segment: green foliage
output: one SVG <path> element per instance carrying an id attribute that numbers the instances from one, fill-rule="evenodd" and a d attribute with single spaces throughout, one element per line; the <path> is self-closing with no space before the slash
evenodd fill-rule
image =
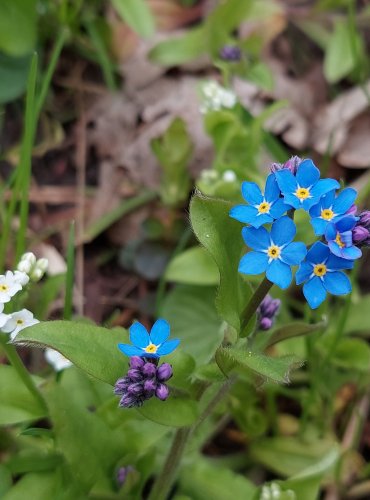
<path id="1" fill-rule="evenodd" d="M 27 77 L 30 65 L 31 56 L 27 55 L 18 57 L 11 57 L 0 52 L 0 104 L 3 104 L 13 100 L 20 96 L 24 93 L 26 87 Z"/>
<path id="2" fill-rule="evenodd" d="M 198 410 L 196 402 L 188 398 L 172 396 L 165 402 L 161 401 L 155 398 L 153 398 L 148 401 L 141 407 L 138 410 L 140 414 L 155 422 L 166 426 L 175 427 L 184 427 L 192 425 L 198 417 Z"/>
<path id="3" fill-rule="evenodd" d="M 219 282 L 219 273 L 215 262 L 205 248 L 201 247 L 193 247 L 186 250 L 173 258 L 166 269 L 165 277 L 167 281 L 172 282 L 193 285 L 201 285 L 205 286 L 210 285 L 217 285 Z"/>
<path id="4" fill-rule="evenodd" d="M 149 37 L 154 34 L 155 26 L 153 17 L 149 7 L 145 0 L 111 0 L 113 5 L 123 20 L 136 32 L 143 37 Z"/>
<path id="5" fill-rule="evenodd" d="M 243 243 L 240 233 L 240 224 L 228 216 L 232 204 L 225 201 L 205 198 L 198 194 L 193 197 L 190 206 L 190 216 L 193 229 L 198 239 L 210 253 L 214 259 L 218 267 L 220 275 L 220 284 L 216 301 L 217 310 L 220 316 L 239 332 L 241 325 L 241 315 L 247 302 L 251 295 L 251 289 L 238 272 L 238 266 L 242 251 Z"/>
<path id="6" fill-rule="evenodd" d="M 34 500 L 50 500 L 50 498 L 57 498 L 60 492 L 61 480 L 60 470 L 58 471 L 39 473 L 29 473 L 24 476 L 4 495 L 3 500 L 23 500 L 26 498 L 31 498 Z"/>
<path id="7" fill-rule="evenodd" d="M 2 0 L 0 3 L 0 49 L 9 55 L 17 57 L 29 54 L 35 46 L 36 38 L 37 13 L 36 6 L 36 0 Z"/>

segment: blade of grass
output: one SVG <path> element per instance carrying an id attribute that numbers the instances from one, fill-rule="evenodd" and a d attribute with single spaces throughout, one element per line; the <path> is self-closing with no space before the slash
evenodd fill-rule
<path id="1" fill-rule="evenodd" d="M 75 224 L 72 220 L 70 227 L 68 242 L 67 251 L 67 273 L 66 277 L 65 298 L 63 316 L 64 320 L 70 320 L 72 316 L 73 300 L 74 272 L 75 274 Z"/>

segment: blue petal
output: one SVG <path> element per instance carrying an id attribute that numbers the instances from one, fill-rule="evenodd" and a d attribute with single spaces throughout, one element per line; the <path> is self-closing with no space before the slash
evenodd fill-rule
<path id="1" fill-rule="evenodd" d="M 261 191 L 259 187 L 256 183 L 252 182 L 243 182 L 242 185 L 242 194 L 245 200 L 251 204 L 254 205 L 258 205 L 263 201 L 263 197 Z"/>
<path id="2" fill-rule="evenodd" d="M 345 188 L 337 197 L 333 204 L 333 209 L 334 213 L 339 214 L 343 214 L 351 207 L 355 200 L 357 196 L 357 192 L 355 189 L 349 188 Z"/>
<path id="3" fill-rule="evenodd" d="M 350 230 L 355 226 L 356 222 L 356 218 L 352 216 L 342 217 L 339 221 L 337 221 L 335 225 L 337 229 L 340 233 Z"/>
<path id="4" fill-rule="evenodd" d="M 322 198 L 320 202 L 315 205 L 310 209 L 309 213 L 312 218 L 316 218 L 320 216 L 323 204 L 322 202 L 324 198 Z M 325 208 L 327 208 L 326 206 Z"/>
<path id="5" fill-rule="evenodd" d="M 268 213 L 265 214 L 261 214 L 259 215 L 251 222 L 250 223 L 253 227 L 258 228 L 264 224 L 268 224 L 273 222 L 273 217 Z"/>
<path id="6" fill-rule="evenodd" d="M 118 347 L 125 355 L 130 356 L 144 356 L 147 354 L 143 350 L 135 346 L 120 343 L 119 345 L 118 343 Z"/>
<path id="7" fill-rule="evenodd" d="M 292 272 L 290 267 L 286 264 L 277 259 L 271 262 L 267 269 L 266 276 L 270 281 L 278 286 L 283 289 L 286 289 L 290 285 L 292 278 Z"/>
<path id="8" fill-rule="evenodd" d="M 293 240 L 296 233 L 296 227 L 293 221 L 288 216 L 284 216 L 274 222 L 272 226 L 271 233 L 271 239 L 275 245 L 281 246 L 285 244 L 289 243 Z"/>
<path id="9" fill-rule="evenodd" d="M 177 339 L 172 339 L 168 341 L 167 341 L 159 347 L 156 353 L 159 356 L 167 355 L 168 354 L 175 350 L 178 346 L 181 340 Z"/>
<path id="10" fill-rule="evenodd" d="M 313 272 L 313 266 L 307 262 L 303 262 L 298 269 L 296 273 L 296 284 L 299 285 L 310 278 L 310 277 Z"/>
<path id="11" fill-rule="evenodd" d="M 328 241 L 328 246 L 330 250 L 332 253 L 333 254 L 338 257 L 345 258 L 343 255 L 341 247 L 335 242 L 335 241 L 332 240 Z"/>
<path id="12" fill-rule="evenodd" d="M 130 336 L 130 340 L 135 346 L 143 348 L 147 347 L 150 343 L 150 338 L 148 333 L 145 327 L 140 322 L 136 322 L 134 323 L 133 323 L 129 330 Z"/>
<path id="13" fill-rule="evenodd" d="M 162 319 L 158 319 L 154 324 L 152 327 L 150 334 L 150 339 L 153 344 L 157 345 L 161 344 L 167 340 L 167 339 L 170 335 L 170 326 L 168 322 L 166 320 Z"/>
<path id="14" fill-rule="evenodd" d="M 324 286 L 328 292 L 334 295 L 344 295 L 350 293 L 352 289 L 350 281 L 348 277 L 342 272 L 337 271 L 335 272 L 331 272 L 327 273 L 323 278 Z"/>
<path id="15" fill-rule="evenodd" d="M 265 200 L 271 203 L 278 199 L 280 195 L 280 191 L 276 178 L 274 174 L 270 174 L 267 178 L 264 196 L 265 194 Z"/>
<path id="16" fill-rule="evenodd" d="M 308 212 L 318 201 L 318 197 L 311 196 L 313 197 L 309 198 L 308 198 L 302 201 L 301 206 L 304 210 Z"/>
<path id="17" fill-rule="evenodd" d="M 281 170 L 275 173 L 275 174 L 279 188 L 284 195 L 286 194 L 290 194 L 295 192 L 297 188 L 297 183 L 296 179 L 292 173 L 288 170 Z"/>
<path id="18" fill-rule="evenodd" d="M 349 260 L 338 257 L 332 254 L 331 253 L 329 257 L 327 260 L 326 264 L 328 269 L 332 270 L 349 269 L 353 269 L 354 265 L 354 264 L 353 260 Z"/>
<path id="19" fill-rule="evenodd" d="M 289 194 L 284 193 L 284 201 L 286 204 L 295 208 L 298 209 L 302 208 L 302 204 L 298 197 L 296 195 L 287 193 Z"/>
<path id="20" fill-rule="evenodd" d="M 244 227 L 242 230 L 242 235 L 246 245 L 255 250 L 266 250 L 270 245 L 270 236 L 267 230 L 261 227 L 257 229 L 252 227 Z"/>
<path id="21" fill-rule="evenodd" d="M 337 234 L 337 230 L 335 224 L 331 223 L 329 223 L 326 228 L 325 233 L 325 237 L 327 241 L 330 241 L 335 240 Z"/>
<path id="22" fill-rule="evenodd" d="M 326 291 L 320 278 L 316 276 L 303 285 L 303 293 L 309 305 L 313 310 L 320 306 L 323 301 L 325 300 L 326 296 Z"/>
<path id="23" fill-rule="evenodd" d="M 283 199 L 278 199 L 271 207 L 269 212 L 271 216 L 275 219 L 277 219 L 281 217 L 286 211 L 290 209 L 290 206 L 289 206 L 285 204 Z"/>
<path id="24" fill-rule="evenodd" d="M 318 181 L 316 185 L 311 189 L 312 196 L 316 197 L 320 197 L 328 192 L 339 188 L 340 186 L 338 182 L 336 180 L 328 178 L 329 179 L 323 179 Z"/>
<path id="25" fill-rule="evenodd" d="M 243 223 L 251 223 L 256 217 L 258 212 L 256 208 L 252 206 L 242 205 L 237 205 L 232 208 L 229 213 L 229 216 Z"/>
<path id="26" fill-rule="evenodd" d="M 282 251 L 281 257 L 283 261 L 289 265 L 299 265 L 305 257 L 307 253 L 306 247 L 303 243 L 299 242 L 293 242 L 288 245 Z"/>
<path id="27" fill-rule="evenodd" d="M 312 246 L 308 251 L 307 253 L 306 260 L 313 263 L 314 264 L 324 263 L 329 256 L 330 255 L 330 251 L 327 245 L 326 245 L 321 242 L 315 242 Z"/>
<path id="28" fill-rule="evenodd" d="M 320 177 L 320 172 L 319 170 L 310 159 L 306 159 L 299 164 L 296 175 L 297 181 L 300 187 L 308 187 L 312 186 L 316 184 Z"/>
<path id="29" fill-rule="evenodd" d="M 252 252 L 247 253 L 241 258 L 238 269 L 240 273 L 247 274 L 259 274 L 265 272 L 268 264 L 268 258 L 267 254 L 259 252 Z"/>
<path id="30" fill-rule="evenodd" d="M 358 247 L 354 246 L 349 246 L 351 247 L 346 247 L 342 248 L 342 257 L 345 259 L 350 260 L 354 260 L 359 258 L 362 256 L 362 252 Z"/>
<path id="31" fill-rule="evenodd" d="M 332 190 L 322 197 L 320 202 L 323 209 L 324 208 L 328 208 L 332 207 L 333 204 L 335 199 L 335 194 L 336 190 Z"/>
<path id="32" fill-rule="evenodd" d="M 326 228 L 328 224 L 328 221 L 325 220 L 320 218 L 314 218 L 310 221 L 313 227 L 314 231 L 316 235 L 323 235 L 325 232 Z"/>

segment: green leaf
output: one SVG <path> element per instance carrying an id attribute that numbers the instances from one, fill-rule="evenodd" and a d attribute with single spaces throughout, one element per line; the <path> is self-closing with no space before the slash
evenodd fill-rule
<path id="1" fill-rule="evenodd" d="M 136 32 L 141 36 L 145 38 L 153 35 L 155 30 L 155 24 L 153 16 L 147 3 L 143 0 L 111 0 L 113 5 L 123 20 Z"/>
<path id="2" fill-rule="evenodd" d="M 4 365 L 0 365 L 0 425 L 8 425 L 35 420 L 45 416 L 45 412 L 37 402 L 31 393 L 27 389 L 16 371 L 12 366 Z"/>
<path id="3" fill-rule="evenodd" d="M 251 482 L 240 474 L 237 474 L 230 470 L 213 464 L 207 460 L 200 458 L 181 468 L 180 477 L 180 487 L 181 493 L 188 495 L 193 500 L 202 500 L 206 499 L 219 500 L 231 499 L 236 500 L 251 500 L 254 496 L 257 490 L 256 486 Z"/>
<path id="4" fill-rule="evenodd" d="M 12 484 L 12 478 L 10 470 L 4 465 L 0 464 L 0 498 L 4 498 L 5 493 L 11 488 Z"/>
<path id="5" fill-rule="evenodd" d="M 24 92 L 26 88 L 28 74 L 30 66 L 31 57 L 28 55 L 16 58 L 0 53 L 0 105 L 11 101 L 21 96 Z"/>
<path id="6" fill-rule="evenodd" d="M 230 202 L 203 197 L 198 194 L 193 197 L 190 206 L 190 216 L 193 229 L 198 239 L 214 258 L 220 273 L 220 284 L 216 301 L 216 307 L 220 316 L 236 330 L 240 332 L 241 322 L 241 315 L 252 293 L 249 285 L 238 272 L 238 267 L 243 247 L 240 224 L 229 217 L 229 212 L 232 206 Z"/>
<path id="7" fill-rule="evenodd" d="M 362 339 L 346 338 L 339 341 L 333 355 L 332 362 L 338 366 L 351 370 L 361 371 L 367 373 L 370 367 L 370 348 L 368 343 Z"/>
<path id="8" fill-rule="evenodd" d="M 49 500 L 52 498 L 58 498 L 59 496 L 61 485 L 61 479 L 59 471 L 52 471 L 54 472 L 40 473 L 29 473 L 22 477 L 2 498 L 2 500 L 23 500 L 27 498 L 34 500 Z"/>
<path id="9" fill-rule="evenodd" d="M 274 83 L 273 74 L 269 67 L 265 64 L 261 62 L 258 62 L 251 67 L 248 72 L 248 79 L 254 83 L 261 88 L 268 91 L 273 91 L 274 87 Z"/>
<path id="10" fill-rule="evenodd" d="M 13 475 L 18 475 L 30 472 L 45 472 L 54 470 L 63 463 L 63 456 L 52 451 L 53 452 L 45 452 L 33 449 L 25 450 L 20 451 L 20 453 L 10 458 L 7 464 Z"/>
<path id="11" fill-rule="evenodd" d="M 273 331 L 271 336 L 268 341 L 266 347 L 269 347 L 275 344 L 283 341 L 290 338 L 307 335 L 314 332 L 321 330 L 326 324 L 322 322 L 317 324 L 307 324 L 300 322 L 294 322 L 281 327 L 277 328 Z"/>
<path id="12" fill-rule="evenodd" d="M 186 250 L 172 259 L 167 268 L 165 274 L 166 281 L 167 281 L 192 285 L 219 285 L 219 273 L 215 262 L 204 247 L 194 247 Z"/>
<path id="13" fill-rule="evenodd" d="M 93 325 L 70 321 L 52 321 L 43 322 L 23 330 L 16 337 L 14 344 L 25 344 L 38 347 L 50 347 L 58 351 L 80 368 L 92 376 L 109 384 L 114 385 L 118 378 L 122 376 L 127 366 L 127 358 L 121 354 L 117 347 L 118 343 L 127 341 L 129 335 L 123 329 L 117 330 L 111 330 Z"/>
<path id="14" fill-rule="evenodd" d="M 196 402 L 188 398 L 179 398 L 181 397 L 170 396 L 168 400 L 162 401 L 156 398 L 153 398 L 144 403 L 144 405 L 138 409 L 139 413 L 148 419 L 163 425 L 173 427 L 183 427 L 192 425 L 198 417 L 198 410 Z"/>
<path id="15" fill-rule="evenodd" d="M 325 76 L 330 83 L 334 83 L 346 76 L 356 67 L 356 58 L 353 49 L 353 43 L 358 44 L 359 42 L 358 33 L 357 35 L 353 33 L 348 22 L 338 19 L 336 19 L 334 30 L 331 35 L 326 50 L 324 62 L 324 72 Z M 355 40 L 351 38 L 355 36 Z"/>
<path id="16" fill-rule="evenodd" d="M 358 332 L 362 332 L 370 334 L 370 325 L 368 319 L 368 312 L 370 308 L 370 295 L 365 295 L 351 305 L 350 313 L 347 318 L 345 326 L 345 333 Z"/>
<path id="17" fill-rule="evenodd" d="M 162 308 L 161 315 L 167 319 L 171 325 L 171 336 L 181 338 L 181 348 L 192 356 L 198 365 L 208 363 L 223 339 L 223 333 L 221 327 L 221 323 L 217 315 L 214 304 L 215 288 L 180 285 L 167 295 Z"/>
<path id="18" fill-rule="evenodd" d="M 36 0 L 1 0 L 0 5 L 0 49 L 6 53 L 13 56 L 22 56 L 30 52 L 36 44 L 36 29 L 37 17 Z"/>
<path id="19" fill-rule="evenodd" d="M 231 348 L 220 348 L 218 351 L 217 356 L 222 358 L 224 357 L 239 366 L 251 370 L 256 374 L 270 381 L 278 383 L 289 383 L 289 377 L 291 370 L 299 367 L 302 365 L 302 361 L 294 355 L 288 355 L 276 358 L 267 356 L 263 354 L 230 347 Z"/>
<path id="20" fill-rule="evenodd" d="M 207 48 L 206 43 L 205 32 L 203 27 L 199 27 L 187 30 L 184 35 L 161 42 L 154 47 L 149 53 L 149 57 L 152 62 L 166 66 L 174 66 L 188 62 L 197 58 L 205 53 Z"/>

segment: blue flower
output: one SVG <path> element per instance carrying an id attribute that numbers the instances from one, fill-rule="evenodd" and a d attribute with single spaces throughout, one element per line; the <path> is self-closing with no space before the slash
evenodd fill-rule
<path id="1" fill-rule="evenodd" d="M 239 266 L 239 272 L 246 274 L 259 274 L 265 272 L 268 279 L 283 289 L 287 288 L 291 282 L 292 278 L 291 266 L 300 264 L 307 252 L 305 245 L 300 242 L 292 242 L 296 232 L 296 228 L 294 223 L 289 217 L 284 216 L 273 223 L 270 234 L 264 227 L 257 228 L 249 227 L 243 228 L 242 234 L 246 244 L 254 250 L 244 255 L 241 259 Z"/>
<path id="2" fill-rule="evenodd" d="M 309 158 L 301 162 L 298 167 L 295 177 L 289 170 L 285 169 L 276 172 L 275 174 L 278 184 L 283 195 L 285 203 L 297 209 L 302 208 L 307 211 L 314 205 L 318 203 L 321 197 L 328 192 L 340 187 L 338 181 L 331 179 L 324 179 L 320 180 L 320 171 Z"/>
<path id="3" fill-rule="evenodd" d="M 163 319 L 158 319 L 152 327 L 150 334 L 140 322 L 135 322 L 130 328 L 130 340 L 133 345 L 125 344 L 118 344 L 118 348 L 125 354 L 128 356 L 137 356 L 149 358 L 158 358 L 161 356 L 169 354 L 176 349 L 181 340 L 177 339 L 167 340 L 170 334 L 170 327 L 167 321 Z"/>
<path id="4" fill-rule="evenodd" d="M 264 224 L 273 222 L 273 220 L 280 218 L 290 207 L 284 204 L 283 200 L 280 196 L 280 191 L 274 173 L 267 177 L 264 196 L 256 183 L 250 182 L 242 182 L 242 194 L 244 198 L 250 205 L 238 205 L 232 208 L 229 215 L 240 222 L 247 223 L 257 228 Z"/>
<path id="5" fill-rule="evenodd" d="M 323 235 L 329 222 L 333 222 L 334 223 L 344 216 L 351 207 L 356 199 L 357 193 L 355 189 L 350 188 L 346 188 L 335 198 L 335 191 L 331 191 L 321 198 L 318 204 L 314 205 L 309 212 L 312 218 L 311 223 L 314 229 L 316 235 Z"/>
<path id="6" fill-rule="evenodd" d="M 353 236 L 352 231 L 356 225 L 357 219 L 352 216 L 346 216 L 334 223 L 329 223 L 325 232 L 325 237 L 331 252 L 335 255 L 344 259 L 352 260 L 360 258 L 362 255 L 362 251 L 353 244 Z"/>
<path id="7" fill-rule="evenodd" d="M 353 268 L 353 261 L 345 260 L 332 254 L 327 246 L 321 242 L 316 242 L 308 251 L 305 261 L 301 264 L 296 274 L 296 281 L 297 285 L 306 282 L 303 287 L 303 293 L 309 305 L 312 309 L 316 309 L 326 298 L 327 292 L 336 295 L 344 295 L 351 292 L 351 283 L 347 276 L 339 270 Z"/>

